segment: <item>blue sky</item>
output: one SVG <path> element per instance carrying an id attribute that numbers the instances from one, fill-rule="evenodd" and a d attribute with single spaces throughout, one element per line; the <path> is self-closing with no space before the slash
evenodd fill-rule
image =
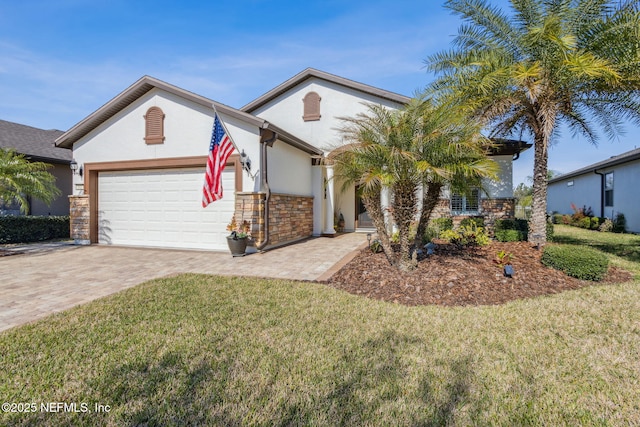
<path id="1" fill-rule="evenodd" d="M 409 0 L 291 1 L 261 0 L 210 1 L 120 0 L 1 0 L 0 8 L 0 118 L 40 128 L 67 130 L 144 75 L 149 75 L 231 106 L 238 108 L 306 68 L 311 67 L 384 89 L 411 96 L 430 82 L 433 76 L 424 69 L 424 61 L 429 55 L 449 47 L 461 21 L 442 7 L 443 1 Z M 612 141 L 603 138 L 597 148 L 565 131 L 550 151 L 549 168 L 565 173 L 635 148 L 640 130 L 629 124 L 625 137 Z M 532 175 L 533 152 L 529 149 L 514 165 L 514 185 Z M 504 6 L 509 3 L 505 0 L 493 0 L 492 4 Z"/>

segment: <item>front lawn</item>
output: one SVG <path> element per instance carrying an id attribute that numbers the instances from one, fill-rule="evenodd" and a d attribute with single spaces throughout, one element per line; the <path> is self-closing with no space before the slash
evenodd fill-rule
<path id="1" fill-rule="evenodd" d="M 0 413 L 0 425 L 176 425 L 632 425 L 640 419 L 640 283 L 589 287 L 553 296 L 517 301 L 500 306 L 459 308 L 429 306 L 409 307 L 357 297 L 319 284 L 243 278 L 185 275 L 152 281 L 123 292 L 0 334 L 0 395 L 2 402 L 37 405 L 35 413 Z M 106 412 L 96 412 L 96 403 Z"/>

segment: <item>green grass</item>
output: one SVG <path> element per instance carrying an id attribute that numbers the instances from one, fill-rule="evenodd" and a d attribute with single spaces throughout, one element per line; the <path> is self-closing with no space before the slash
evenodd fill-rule
<path id="1" fill-rule="evenodd" d="M 153 281 L 31 324 L 0 333 L 0 401 L 5 402 L 56 402 L 88 404 L 89 413 L 0 413 L 0 425 L 101 426 L 270 425 L 402 425 L 413 426 L 460 425 L 568 425 L 634 425 L 640 423 L 640 281 L 612 286 L 594 286 L 557 295 L 513 302 L 502 306 L 458 308 L 400 306 L 354 296 L 318 284 L 247 278 L 228 278 L 199 275 L 185 275 Z M 111 406 L 108 413 L 93 413 L 95 403 Z"/>

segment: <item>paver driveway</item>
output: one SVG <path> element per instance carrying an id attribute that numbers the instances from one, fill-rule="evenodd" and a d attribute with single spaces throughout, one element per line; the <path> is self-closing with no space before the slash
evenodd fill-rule
<path id="1" fill-rule="evenodd" d="M 49 314 L 111 294 L 151 279 L 185 272 L 227 275 L 240 275 L 303 280 L 318 280 L 358 247 L 366 243 L 366 234 L 350 233 L 333 238 L 315 238 L 267 252 L 236 258 L 227 253 L 214 252 L 99 246 L 66 246 L 17 255 L 0 257 L 0 331 L 41 318 Z"/>

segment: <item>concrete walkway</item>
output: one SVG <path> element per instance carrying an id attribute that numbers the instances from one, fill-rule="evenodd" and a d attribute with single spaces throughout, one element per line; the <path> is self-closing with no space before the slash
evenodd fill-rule
<path id="1" fill-rule="evenodd" d="M 333 270 L 337 270 L 358 247 L 366 244 L 366 234 L 349 233 L 332 238 L 315 238 L 266 252 L 235 258 L 228 253 L 216 252 L 100 246 L 74 246 L 63 242 L 50 244 L 14 246 L 10 248 L 23 254 L 0 257 L 0 331 L 41 318 L 49 314 L 67 309 L 136 285 L 151 279 L 187 272 L 224 275 L 252 276 L 301 280 L 322 280 L 329 277 Z"/>

